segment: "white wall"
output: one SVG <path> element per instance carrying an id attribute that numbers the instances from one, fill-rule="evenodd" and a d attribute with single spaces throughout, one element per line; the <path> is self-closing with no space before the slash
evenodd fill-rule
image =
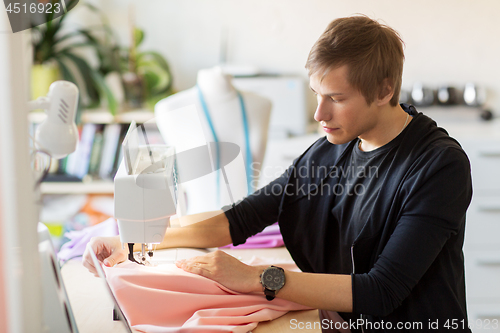
<path id="1" fill-rule="evenodd" d="M 220 58 L 220 39 L 222 28 L 228 29 L 229 41 L 229 60 L 234 63 L 255 65 L 266 71 L 300 75 L 307 78 L 304 66 L 310 48 L 329 22 L 335 18 L 360 13 L 382 20 L 400 32 L 406 44 L 406 59 L 403 86 L 409 88 L 417 79 L 434 87 L 447 82 L 461 88 L 468 80 L 485 86 L 489 90 L 491 107 L 500 115 L 500 80 L 496 80 L 500 73 L 499 59 L 500 45 L 500 0 L 423 0 L 419 1 L 399 0 L 357 0 L 353 1 L 337 0 L 150 0 L 93 0 L 107 12 L 112 23 L 119 32 L 122 42 L 128 44 L 128 5 L 133 3 L 137 25 L 145 30 L 146 36 L 143 48 L 157 50 L 166 56 L 172 66 L 176 89 L 181 90 L 194 85 L 196 73 L 199 69 L 216 65 Z M 314 109 L 314 99 L 309 95 L 309 109 Z"/>

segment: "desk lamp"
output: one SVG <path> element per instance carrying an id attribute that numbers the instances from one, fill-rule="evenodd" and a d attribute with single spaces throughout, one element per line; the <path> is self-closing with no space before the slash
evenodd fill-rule
<path id="1" fill-rule="evenodd" d="M 33 141 L 37 152 L 41 152 L 53 158 L 60 159 L 76 150 L 78 139 L 78 132 L 75 122 L 75 115 L 77 107 L 79 91 L 76 85 L 67 81 L 57 81 L 51 84 L 47 96 L 28 103 L 30 110 L 39 109 L 46 109 L 47 117 L 38 127 Z M 55 333 L 79 333 L 61 276 L 54 249 L 47 228 L 40 222 L 38 226 L 40 263 L 43 298 L 43 312 L 44 332 Z M 36 187 L 42 182 L 43 177 L 37 181 Z M 46 174 L 50 166 L 46 168 Z"/>
<path id="2" fill-rule="evenodd" d="M 75 122 L 75 115 L 77 107 L 79 91 L 76 85 L 67 81 L 57 81 L 51 84 L 47 97 L 41 97 L 34 101 L 29 102 L 29 106 L 30 110 L 39 109 L 45 109 L 47 114 L 47 119 L 38 126 L 35 136 L 35 144 L 38 149 L 47 153 L 53 158 L 60 159 L 75 151 L 78 141 L 78 131 Z"/>

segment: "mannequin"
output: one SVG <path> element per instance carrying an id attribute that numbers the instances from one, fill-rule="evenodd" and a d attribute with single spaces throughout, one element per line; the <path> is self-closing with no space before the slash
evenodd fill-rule
<path id="1" fill-rule="evenodd" d="M 189 132 L 191 142 L 187 146 L 183 140 L 183 150 L 196 147 L 206 143 L 215 141 L 211 126 L 203 107 L 203 101 L 219 142 L 230 142 L 236 144 L 240 147 L 241 160 L 239 164 L 233 163 L 226 167 L 232 194 L 235 201 L 241 199 L 248 194 L 247 183 L 244 166 L 249 167 L 249 162 L 252 163 L 253 176 L 252 183 L 254 187 L 258 182 L 256 176 L 260 170 L 265 153 L 271 110 L 271 103 L 268 99 L 249 92 L 240 92 L 242 97 L 247 121 L 248 143 L 246 139 L 242 109 L 237 91 L 231 82 L 231 76 L 224 74 L 220 67 L 200 70 L 197 76 L 197 86 L 170 96 L 157 103 L 155 107 L 155 115 L 158 127 L 167 144 L 172 144 L 177 140 L 184 130 Z M 184 213 L 191 214 L 216 210 L 227 204 L 231 204 L 230 195 L 224 190 L 225 184 L 222 175 L 217 176 L 215 172 L 209 175 L 182 185 L 187 197 L 187 207 Z M 247 143 L 251 154 L 251 161 L 247 160 L 246 151 Z M 174 115 L 174 111 L 185 114 L 187 119 Z M 193 114 L 197 114 L 197 120 L 192 119 Z M 212 158 L 216 159 L 216 153 L 212 152 Z"/>

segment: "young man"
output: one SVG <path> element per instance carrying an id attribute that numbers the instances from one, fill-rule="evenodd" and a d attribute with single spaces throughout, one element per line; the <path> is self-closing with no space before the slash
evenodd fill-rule
<path id="1" fill-rule="evenodd" d="M 315 117 L 327 134 L 304 152 L 282 176 L 232 207 L 226 207 L 225 212 L 188 228 L 168 229 L 163 245 L 171 247 L 191 246 L 206 247 L 239 244 L 268 225 L 278 221 L 286 246 L 302 273 L 284 271 L 271 267 L 251 267 L 220 251 L 177 263 L 184 270 L 205 276 L 239 292 L 262 292 L 264 285 L 267 298 L 279 297 L 320 309 L 321 318 L 335 318 L 337 311 L 353 331 L 389 331 L 406 329 L 431 331 L 430 323 L 438 322 L 438 330 L 446 329 L 446 323 L 460 323 L 457 331 L 469 332 L 466 312 L 464 267 L 462 251 L 465 226 L 465 215 L 472 193 L 469 161 L 459 144 L 429 118 L 415 110 L 413 106 L 398 104 L 404 58 L 402 41 L 394 30 L 364 16 L 356 16 L 334 20 L 312 48 L 306 66 L 309 71 L 311 88 L 317 96 L 318 104 Z M 121 249 L 118 238 L 101 239 L 92 239 L 92 245 L 108 266 L 126 259 L 126 252 Z M 95 271 L 86 255 L 86 267 Z M 278 284 L 266 283 L 266 276 Z"/>

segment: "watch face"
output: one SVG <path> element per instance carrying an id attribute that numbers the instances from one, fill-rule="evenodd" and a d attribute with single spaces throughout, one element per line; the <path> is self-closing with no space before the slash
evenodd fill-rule
<path id="1" fill-rule="evenodd" d="M 263 273 L 261 279 L 262 284 L 268 289 L 271 290 L 278 290 L 282 288 L 285 282 L 285 278 L 284 273 L 281 269 L 274 267 L 273 267 L 266 269 Z"/>

